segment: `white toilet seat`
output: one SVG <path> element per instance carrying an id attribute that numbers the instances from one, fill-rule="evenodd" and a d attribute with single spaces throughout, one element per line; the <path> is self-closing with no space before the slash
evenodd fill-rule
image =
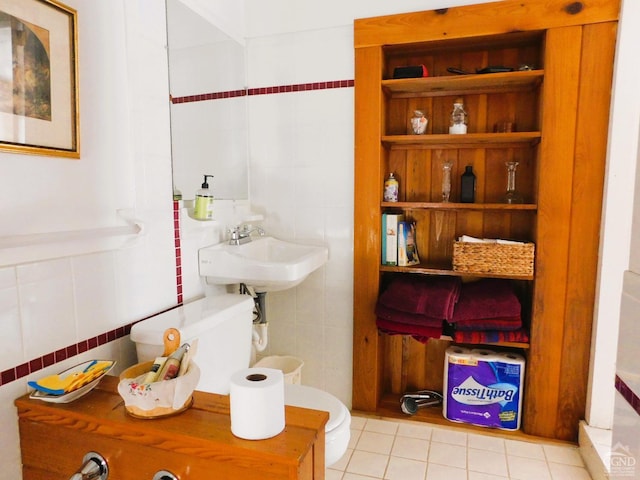
<path id="1" fill-rule="evenodd" d="M 285 404 L 295 406 L 317 410 L 325 411 L 329 413 L 329 419 L 325 428 L 325 468 L 338 461 L 345 454 L 350 438 L 350 430 L 351 416 L 347 407 L 334 396 L 321 390 L 308 386 L 285 384 Z"/>

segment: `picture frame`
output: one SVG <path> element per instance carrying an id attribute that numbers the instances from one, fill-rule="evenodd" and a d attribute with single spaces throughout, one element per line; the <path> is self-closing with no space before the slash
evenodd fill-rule
<path id="1" fill-rule="evenodd" d="M 79 139 L 79 108 L 77 52 L 77 11 L 55 0 L 0 0 L 0 151 L 22 154 L 64 157 L 74 159 L 80 158 Z"/>

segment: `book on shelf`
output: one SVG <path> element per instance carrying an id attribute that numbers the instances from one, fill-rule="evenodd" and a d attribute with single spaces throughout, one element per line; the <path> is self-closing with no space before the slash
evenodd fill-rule
<path id="1" fill-rule="evenodd" d="M 398 265 L 398 226 L 400 222 L 404 221 L 404 214 L 386 213 L 382 214 L 382 256 L 381 261 L 382 265 L 389 265 L 394 266 Z"/>
<path id="2" fill-rule="evenodd" d="M 398 266 L 408 266 L 420 264 L 416 242 L 415 222 L 402 221 L 398 223 Z"/>

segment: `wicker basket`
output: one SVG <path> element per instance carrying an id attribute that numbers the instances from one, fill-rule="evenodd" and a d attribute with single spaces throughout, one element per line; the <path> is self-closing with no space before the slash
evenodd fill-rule
<path id="1" fill-rule="evenodd" d="M 534 267 L 535 243 L 516 244 L 461 242 L 455 241 L 453 248 L 453 271 L 478 274 L 486 274 L 528 276 L 533 276 Z"/>
<path id="2" fill-rule="evenodd" d="M 141 378 L 151 369 L 153 361 L 147 361 L 128 368 L 120 374 L 120 381 L 118 385 L 118 391 L 125 402 L 125 409 L 129 415 L 139 418 L 153 419 L 177 414 L 189 408 L 193 400 L 192 394 L 198 382 L 200 375 L 200 370 L 192 360 L 185 374 L 170 380 L 148 384 L 139 383 Z"/>

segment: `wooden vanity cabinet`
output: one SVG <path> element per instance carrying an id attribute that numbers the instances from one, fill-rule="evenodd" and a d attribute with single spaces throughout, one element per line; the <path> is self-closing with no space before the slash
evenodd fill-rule
<path id="1" fill-rule="evenodd" d="M 182 480 L 195 479 L 293 479 L 307 480 L 324 478 L 324 430 L 329 413 L 286 406 L 286 430 L 271 439 L 253 441 L 236 438 L 230 431 L 229 397 L 195 391 L 193 406 L 180 414 L 159 419 L 139 419 L 129 416 L 125 411 L 122 399 L 116 391 L 117 381 L 116 377 L 106 377 L 99 386 L 84 397 L 68 404 L 53 404 L 22 397 L 15 401 L 18 411 L 24 480 L 58 480 L 69 477 L 80 468 L 84 455 L 90 451 L 98 452 L 108 461 L 110 480 L 151 480 L 156 472 L 163 470 L 170 471 Z"/>
<path id="2" fill-rule="evenodd" d="M 521 431 L 531 435 L 576 441 L 579 420 L 584 418 L 594 302 L 611 87 L 619 2 L 608 0 L 507 0 L 499 2 L 357 20 L 354 25 L 355 65 L 354 329 L 353 378 L 353 409 L 366 412 L 401 417 L 399 398 L 404 392 L 425 389 L 442 391 L 444 352 L 452 341 L 434 338 L 423 344 L 406 335 L 389 335 L 378 333 L 374 311 L 379 293 L 394 275 L 462 275 L 452 269 L 453 241 L 462 234 L 488 238 L 505 238 L 535 242 L 535 266 L 533 276 L 497 275 L 517 285 L 530 342 L 489 346 L 516 350 L 527 358 Z M 381 214 L 388 212 L 402 213 L 415 223 L 420 265 L 409 267 L 381 266 Z M 450 113 L 456 98 L 462 98 L 469 117 L 467 135 L 448 135 Z M 524 197 L 522 205 L 504 204 L 507 176 L 505 161 L 518 160 L 517 188 Z M 470 164 L 477 178 L 475 203 L 460 203 L 460 176 Z M 392 171 L 400 182 L 399 202 L 383 202 L 383 180 Z M 393 79 L 395 67 L 425 65 L 430 75 L 425 78 Z M 451 200 L 442 204 L 442 163 L 446 160 L 453 163 Z M 415 109 L 424 111 L 429 121 L 425 135 L 415 135 L 409 129 L 409 119 Z M 445 422 L 440 409 L 423 409 L 411 419 Z M 476 75 L 476 69 L 497 65 L 512 67 L 514 71 Z M 512 132 L 496 132 L 496 126 L 504 120 L 514 122 Z M 453 74 L 449 68 L 462 69 L 469 74 Z"/>

